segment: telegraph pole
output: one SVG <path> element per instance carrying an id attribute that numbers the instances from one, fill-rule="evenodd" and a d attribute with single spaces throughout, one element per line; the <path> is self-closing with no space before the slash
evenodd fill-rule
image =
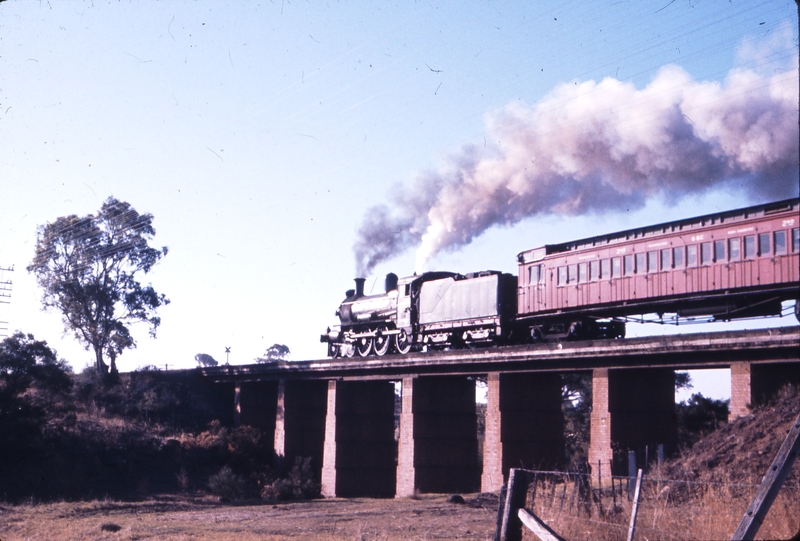
<path id="1" fill-rule="evenodd" d="M 10 267 L 6 267 L 0 266 L 0 304 L 10 304 L 12 287 L 12 283 L 11 279 L 7 277 L 5 273 L 14 271 L 13 265 Z M 8 322 L 0 320 L 0 337 L 7 337 L 8 326 Z"/>

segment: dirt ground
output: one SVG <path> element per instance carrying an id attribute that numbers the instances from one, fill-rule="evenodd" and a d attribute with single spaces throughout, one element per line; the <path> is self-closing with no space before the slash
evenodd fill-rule
<path id="1" fill-rule="evenodd" d="M 139 502 L 118 502 L 108 501 L 0 506 L 0 541 L 31 540 L 234 540 L 238 541 L 263 540 L 453 540 L 458 539 L 489 540 L 493 538 L 497 513 L 497 498 L 484 495 L 465 496 L 465 504 L 447 503 L 447 495 L 435 496 L 426 495 L 416 499 L 325 499 L 303 502 L 268 504 L 261 502 L 238 504 L 223 504 L 209 497 L 201 498 L 166 496 Z"/>

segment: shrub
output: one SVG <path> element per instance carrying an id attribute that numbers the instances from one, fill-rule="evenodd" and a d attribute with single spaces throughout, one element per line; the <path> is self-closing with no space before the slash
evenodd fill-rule
<path id="1" fill-rule="evenodd" d="M 699 393 L 695 393 L 689 399 L 676 404 L 676 410 L 678 430 L 678 441 L 680 445 L 691 446 L 701 438 L 717 429 L 721 425 L 727 423 L 729 404 L 729 400 L 719 400 L 705 397 Z"/>
<path id="2" fill-rule="evenodd" d="M 224 466 L 217 474 L 213 475 L 209 478 L 209 488 L 213 494 L 219 496 L 222 501 L 234 501 L 242 498 L 245 488 L 245 483 L 243 478 L 233 472 L 230 467 Z"/>
<path id="3" fill-rule="evenodd" d="M 316 480 L 311 464 L 311 457 L 297 457 L 293 467 L 286 477 L 279 478 L 270 484 L 265 485 L 261 492 L 261 498 L 267 501 L 296 500 L 312 499 L 320 496 L 321 486 Z"/>

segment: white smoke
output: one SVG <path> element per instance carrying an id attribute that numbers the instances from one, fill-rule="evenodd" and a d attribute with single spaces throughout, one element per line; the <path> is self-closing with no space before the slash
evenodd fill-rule
<path id="1" fill-rule="evenodd" d="M 800 154 L 798 124 L 798 57 L 793 51 L 790 68 L 764 76 L 752 70 L 733 69 L 724 82 L 696 82 L 679 66 L 664 66 L 647 86 L 638 90 L 633 84 L 611 78 L 560 85 L 534 106 L 515 103 L 486 118 L 487 145 L 467 145 L 450 158 L 443 170 L 418 176 L 411 187 L 397 187 L 392 205 L 371 208 L 364 217 L 355 248 L 359 276 L 368 274 L 377 263 L 417 244 L 416 271 L 424 270 L 426 262 L 439 251 L 463 246 L 494 225 L 511 225 L 531 216 L 554 214 L 570 215 L 641 207 L 649 197 L 659 197 L 671 201 L 731 182 L 743 183 L 756 199 L 774 199 L 797 196 Z"/>

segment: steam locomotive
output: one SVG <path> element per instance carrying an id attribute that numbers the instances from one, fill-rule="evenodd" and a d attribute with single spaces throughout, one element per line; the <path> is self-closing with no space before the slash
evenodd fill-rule
<path id="1" fill-rule="evenodd" d="M 666 314 L 674 314 L 672 319 L 704 317 L 711 322 L 781 314 L 782 302 L 800 299 L 800 198 L 781 201 L 536 248 L 518 254 L 519 276 L 493 271 L 464 274 L 449 272 L 429 272 L 404 278 L 387 274 L 384 294 L 364 295 L 364 278 L 358 278 L 336 313 L 340 321 L 320 336 L 331 357 L 381 355 L 391 352 L 404 354 L 414 349 L 460 348 L 483 344 L 503 345 L 555 338 L 564 339 L 624 338 L 626 318 L 654 313 L 662 323 Z M 800 320 L 800 302 L 795 302 L 795 314 Z"/>

